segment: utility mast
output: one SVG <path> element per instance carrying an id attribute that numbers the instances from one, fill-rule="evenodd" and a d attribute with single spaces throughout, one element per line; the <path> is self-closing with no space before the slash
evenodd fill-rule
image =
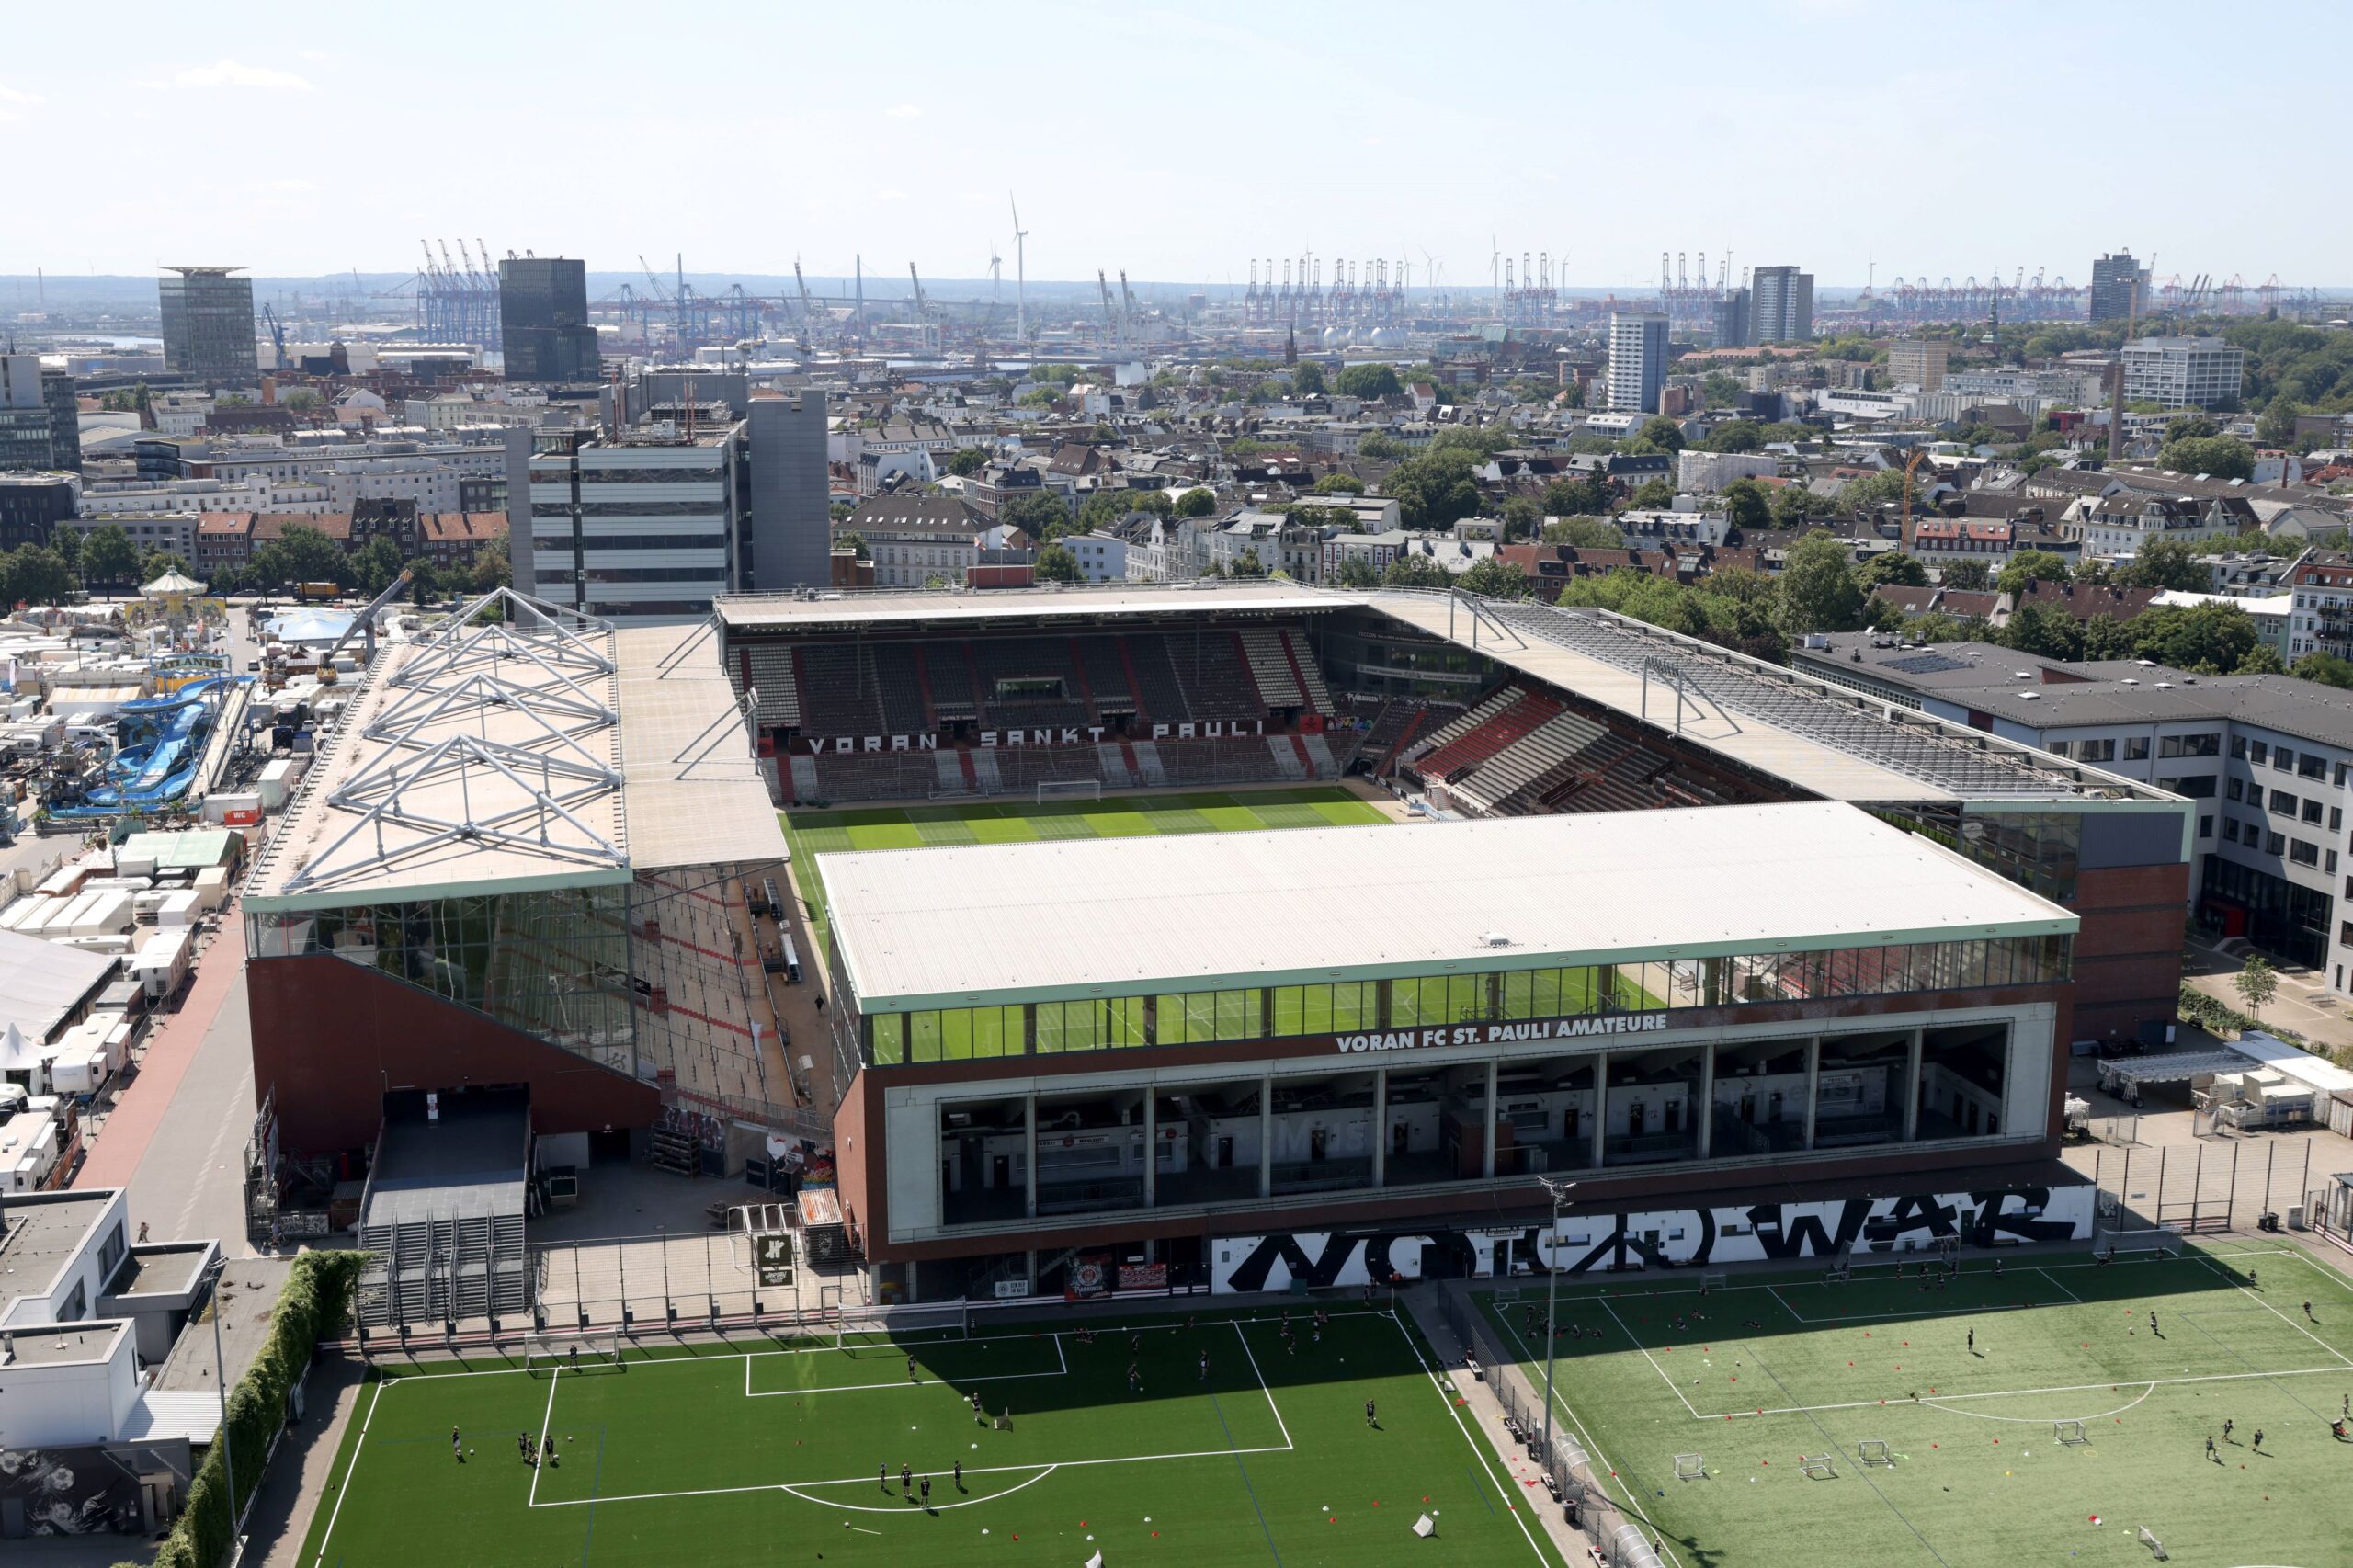
<path id="1" fill-rule="evenodd" d="M 1028 340 L 1026 322 L 1026 230 L 1022 229 L 1018 220 L 1017 204 L 1008 193 L 1017 245 L 1017 338 L 1026 346 Z"/>

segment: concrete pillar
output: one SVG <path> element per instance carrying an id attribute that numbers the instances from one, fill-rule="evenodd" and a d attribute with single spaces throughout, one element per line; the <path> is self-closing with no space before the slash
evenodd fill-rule
<path id="1" fill-rule="evenodd" d="M 1699 1119 L 1697 1132 L 1697 1157 L 1703 1160 L 1711 1157 L 1712 1135 L 1712 1095 L 1715 1058 L 1718 1042 L 1710 1042 L 1702 1047 L 1702 1061 L 1698 1101 L 1695 1111 Z"/>
<path id="2" fill-rule="evenodd" d="M 1595 1104 L 1592 1119 L 1590 1155 L 1592 1166 L 1597 1168 L 1603 1164 L 1608 1098 L 1608 1088 L 1609 1052 L 1606 1049 L 1594 1055 Z"/>
<path id="3" fill-rule="evenodd" d="M 1483 1176 L 1492 1179 L 1495 1175 L 1495 1160 L 1497 1073 L 1497 1061 L 1491 1058 L 1486 1064 L 1484 1108 L 1485 1127 L 1483 1142 Z"/>
<path id="4" fill-rule="evenodd" d="M 1157 1131 L 1156 1120 L 1156 1095 L 1148 1084 L 1144 1089 L 1142 1125 L 1143 1137 L 1142 1202 L 1146 1209 L 1156 1207 Z"/>
<path id="5" fill-rule="evenodd" d="M 1037 1147 L 1037 1116 L 1036 1095 L 1025 1095 L 1025 1123 L 1027 1146 L 1024 1162 L 1025 1184 L 1025 1212 L 1027 1217 L 1034 1219 L 1038 1214 Z M 1034 1280 L 1034 1257 L 1032 1263 Z"/>
<path id="6" fill-rule="evenodd" d="M 1809 1150 L 1814 1148 L 1822 1036 L 1816 1034 L 1809 1038 L 1807 1052 L 1806 1085 L 1806 1099 L 1804 1119 L 1804 1147 Z"/>
<path id="7" fill-rule="evenodd" d="M 1269 1075 L 1262 1075 L 1260 1083 L 1261 1099 L 1261 1122 L 1258 1165 L 1258 1195 L 1262 1199 L 1271 1197 L 1271 1165 L 1273 1126 L 1271 1103 L 1273 1078 Z"/>
<path id="8" fill-rule="evenodd" d="M 1924 1053 L 1925 1028 L 1915 1028 L 1909 1034 L 1906 1082 L 1906 1099 L 1903 1109 L 1902 1140 L 1907 1142 L 1916 1140 L 1918 1113 L 1921 1096 L 1921 1079 Z"/>
<path id="9" fill-rule="evenodd" d="M 1387 1069 L 1378 1069 L 1375 1073 L 1375 1096 L 1371 1122 L 1372 1137 L 1370 1186 L 1376 1189 L 1385 1186 L 1385 1162 L 1389 1133 L 1387 1123 Z"/>

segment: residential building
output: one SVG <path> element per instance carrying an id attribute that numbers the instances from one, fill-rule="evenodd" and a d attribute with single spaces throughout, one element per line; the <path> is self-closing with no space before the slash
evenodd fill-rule
<path id="1" fill-rule="evenodd" d="M 1749 346 L 1752 341 L 1751 290 L 1745 287 L 1727 290 L 1714 302 L 1712 345 L 1719 349 Z"/>
<path id="2" fill-rule="evenodd" d="M 1752 272 L 1750 284 L 1753 341 L 1759 344 L 1808 341 L 1813 335 L 1813 276 L 1792 266 L 1760 267 Z"/>
<path id="3" fill-rule="evenodd" d="M 2120 252 L 2097 257 L 2093 268 L 2088 313 L 2090 321 L 2131 320 L 2145 306 L 2150 273 L 2140 267 L 2130 252 Z"/>
<path id="4" fill-rule="evenodd" d="M 2133 557 L 2160 539 L 2185 544 L 2260 529 L 2259 522 L 2245 499 L 2219 498 L 2204 502 L 2190 496 L 2170 497 L 2127 490 L 2106 495 L 2080 497 L 2060 514 L 2063 529 L 2080 542 L 2086 559 Z"/>
<path id="5" fill-rule="evenodd" d="M 1915 387 L 1923 392 L 1934 392 L 1944 387 L 1951 346 L 1945 341 L 1904 338 L 1890 345 L 1889 377 L 1894 387 Z"/>
<path id="6" fill-rule="evenodd" d="M 1731 453 L 1686 449 L 1677 454 L 1677 487 L 1679 492 L 1704 495 L 1720 492 L 1727 485 L 1742 478 L 1771 478 L 1778 472 L 1779 460 L 1774 454 L 1760 452 Z"/>
<path id="7" fill-rule="evenodd" d="M 257 379 L 256 338 L 251 278 L 233 276 L 240 268 L 221 267 L 175 267 L 158 282 L 162 330 L 166 370 L 197 378 L 207 384 L 250 385 Z"/>
<path id="8" fill-rule="evenodd" d="M 0 472 L 37 471 L 79 472 L 82 467 L 78 408 L 74 380 L 61 371 L 43 371 L 39 357 L 31 354 L 0 354 Z"/>
<path id="9" fill-rule="evenodd" d="M 55 526 L 72 517 L 77 509 L 81 484 L 70 472 L 0 472 L 0 551 L 47 543 Z"/>
<path id="10" fill-rule="evenodd" d="M 2215 408 L 2238 401 L 2242 393 L 2245 355 L 2242 349 L 2219 337 L 2155 336 L 2130 343 L 2122 349 L 2125 402 L 2154 403 L 2165 409 L 2191 407 Z"/>
<path id="11" fill-rule="evenodd" d="M 2290 660 L 2306 653 L 2318 652 L 2342 658 L 2353 658 L 2353 556 L 2313 551 L 2298 563 L 2291 574 L 2293 608 L 2284 656 Z"/>
<path id="12" fill-rule="evenodd" d="M 1608 409 L 1620 413 L 1656 413 L 1665 382 L 1670 318 L 1662 313 L 1617 312 L 1611 313 L 1608 344 Z"/>
<path id="13" fill-rule="evenodd" d="M 1942 391 L 1975 398 L 2004 400 L 2024 407 L 2033 401 L 2069 406 L 2096 405 L 2101 399 L 2102 378 L 2097 373 L 2076 369 L 2051 369 L 1994 368 L 1949 371 L 1942 378 Z"/>
<path id="14" fill-rule="evenodd" d="M 1062 540 L 1076 559 L 1082 582 L 1096 583 L 1127 581 L 1128 540 L 1116 534 L 1100 530 L 1093 530 L 1086 533 L 1067 536 Z"/>
<path id="15" fill-rule="evenodd" d="M 982 560 L 983 539 L 990 521 L 968 502 L 953 497 L 885 495 L 864 501 L 840 528 L 865 540 L 867 556 L 873 561 L 876 588 L 915 588 L 941 584 L 961 586 Z"/>
<path id="16" fill-rule="evenodd" d="M 737 472 L 745 426 L 722 420 L 690 437 L 663 420 L 597 437 L 572 431 L 543 433 L 517 429 L 510 434 L 509 466 L 525 466 L 528 483 L 509 484 L 509 547 L 516 586 L 536 597 L 619 622 L 641 622 L 705 616 L 714 597 L 737 585 L 744 530 Z"/>
<path id="17" fill-rule="evenodd" d="M 596 331 L 588 320 L 585 263 L 577 259 L 508 256 L 498 264 L 504 374 L 508 381 L 568 382 L 597 380 L 600 361 Z"/>

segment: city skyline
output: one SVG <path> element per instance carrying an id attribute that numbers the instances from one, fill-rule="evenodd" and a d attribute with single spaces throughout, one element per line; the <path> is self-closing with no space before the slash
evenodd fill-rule
<path id="1" fill-rule="evenodd" d="M 1624 290 L 1656 285 L 1662 251 L 1719 267 L 1797 264 L 1830 288 L 2040 270 L 2086 285 L 2095 256 L 2127 247 L 2156 271 L 2328 287 L 2353 224 L 2311 199 L 2292 161 L 2249 161 L 2220 140 L 2167 139 L 2164 181 L 2294 220 L 2264 233 L 2228 223 L 2181 235 L 2134 213 L 2154 173 L 2087 108 L 2127 78 L 2188 82 L 2225 118 L 2270 108 L 2279 85 L 2258 55 L 2184 62 L 2159 6 L 2114 20 L 1999 4 L 1957 14 L 1792 0 L 1761 7 L 1699 6 L 1709 47 L 1677 52 L 1654 15 L 1620 6 L 1497 7 L 1486 34 L 1559 62 L 1489 81 L 1499 54 L 1457 28 L 1466 74 L 1433 71 L 1429 14 L 1397 6 L 1277 15 L 1230 5 L 1099 13 L 1050 2 L 976 12 L 914 5 L 904 34 L 926 47 L 852 69 L 876 39 L 847 17 L 716 5 L 695 29 L 644 27 L 642 13 L 590 4 L 555 13 L 429 5 L 396 30 L 347 13 L 248 5 L 194 39 L 161 7 L 132 5 L 101 53 L 72 17 L 37 12 L 11 22 L 20 46 L 0 68 L 0 127 L 42 166 L 130 167 L 194 128 L 210 155 L 166 162 L 172 176 L 97 187 L 64 222 L 0 235 L 0 276 L 142 275 L 190 257 L 243 260 L 259 276 L 298 278 L 400 267 L 423 236 L 482 236 L 491 251 L 582 256 L 598 273 L 686 257 L 689 274 L 848 276 L 861 255 L 870 278 L 986 278 L 992 255 L 1016 271 L 1010 198 L 1018 198 L 1032 281 L 1086 282 L 1099 268 L 1142 282 L 1244 287 L 1252 261 L 1408 261 L 1417 287 L 1487 288 L 1505 260 L 1542 253 L 1571 287 Z M 1989 53 L 2034 58 L 2035 72 L 1949 65 L 1956 27 Z M 2001 197 L 1940 218 L 1934 190 L 1975 184 Z M 1638 61 L 1653 50 L 1664 69 L 1593 72 L 1578 60 Z M 2283 5 L 2265 9 L 2285 31 L 2327 12 Z"/>

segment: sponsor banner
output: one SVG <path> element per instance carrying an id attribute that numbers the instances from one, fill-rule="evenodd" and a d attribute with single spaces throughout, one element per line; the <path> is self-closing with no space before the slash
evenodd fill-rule
<path id="1" fill-rule="evenodd" d="M 1120 1264 L 1116 1270 L 1117 1288 L 1121 1290 L 1165 1290 L 1168 1283 L 1168 1271 L 1165 1263 L 1148 1264 Z"/>
<path id="2" fill-rule="evenodd" d="M 977 733 L 974 744 L 985 750 L 1102 744 L 1114 733 L 1103 725 L 1079 725 L 983 730 Z M 809 737 L 806 743 L 812 755 L 871 754 L 938 751 L 942 738 L 937 733 L 915 734 L 882 734 L 851 737 Z M 1263 721 L 1214 722 L 1152 724 L 1152 740 L 1263 737 L 1267 732 Z"/>
<path id="3" fill-rule="evenodd" d="M 1094 1255 L 1072 1260 L 1067 1268 L 1065 1290 L 1066 1297 L 1073 1299 L 1094 1297 L 1108 1293 L 1111 1288 L 1112 1278 L 1111 1261 L 1107 1255 Z"/>
<path id="4" fill-rule="evenodd" d="M 1335 1049 L 1343 1053 L 1485 1044 L 1662 1031 L 1669 1027 L 1667 1015 L 1660 1013 L 1609 1015 L 1436 1027 L 1334 1037 Z"/>
<path id="5" fill-rule="evenodd" d="M 784 1234 L 759 1234 L 755 1237 L 755 1268 L 759 1283 L 764 1287 L 779 1288 L 791 1285 L 794 1280 L 793 1253 L 790 1236 Z"/>

